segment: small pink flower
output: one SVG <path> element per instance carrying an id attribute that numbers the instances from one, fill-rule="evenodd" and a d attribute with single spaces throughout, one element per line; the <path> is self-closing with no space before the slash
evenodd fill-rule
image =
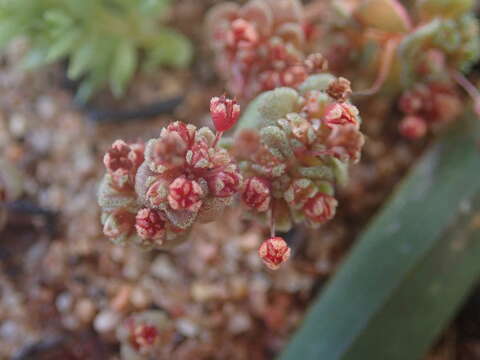
<path id="1" fill-rule="evenodd" d="M 217 131 L 222 132 L 229 130 L 237 121 L 239 117 L 240 113 L 240 105 L 237 104 L 236 100 L 228 99 L 224 96 L 219 97 L 212 97 L 210 104 L 210 109 L 212 120 Z"/>
<path id="2" fill-rule="evenodd" d="M 355 125 L 358 129 L 359 125 L 357 116 L 358 114 L 358 109 L 354 106 L 348 103 L 334 103 L 327 108 L 325 114 L 325 123 L 330 127 L 337 125 L 343 125 L 350 124 Z"/>
<path id="3" fill-rule="evenodd" d="M 171 133 L 176 133 L 184 142 L 186 146 L 188 146 L 192 144 L 194 140 L 195 136 L 195 129 L 192 125 L 188 125 L 180 121 L 177 121 L 170 124 L 166 127 L 166 131 L 170 132 Z"/>
<path id="4" fill-rule="evenodd" d="M 106 236 L 110 238 L 114 238 L 124 236 L 129 236 L 134 230 L 135 219 L 135 215 L 123 209 L 118 209 L 109 215 L 105 223 L 104 222 L 103 232 Z"/>
<path id="5" fill-rule="evenodd" d="M 401 134 L 407 138 L 412 140 L 417 139 L 424 137 L 427 131 L 427 125 L 424 119 L 418 116 L 410 115 L 412 116 L 406 116 L 401 122 L 399 126 L 399 130 Z"/>
<path id="6" fill-rule="evenodd" d="M 338 202 L 334 197 L 324 194 L 318 194 L 307 202 L 304 207 L 304 213 L 312 222 L 317 223 L 323 223 L 331 219 L 335 216 L 336 207 Z"/>
<path id="7" fill-rule="evenodd" d="M 232 22 L 231 26 L 231 30 L 227 33 L 226 40 L 228 47 L 235 47 L 240 46 L 244 47 L 248 44 L 252 45 L 257 43 L 259 37 L 254 25 L 252 23 L 241 18 L 237 18 Z"/>
<path id="8" fill-rule="evenodd" d="M 133 319 L 127 320 L 127 324 L 129 332 L 129 341 L 132 347 L 137 351 L 141 353 L 147 352 L 151 348 L 156 344 L 159 338 L 158 330 L 155 326 L 145 323 L 136 324 Z"/>
<path id="9" fill-rule="evenodd" d="M 177 178 L 171 183 L 169 187 L 169 191 L 168 200 L 171 207 L 175 210 L 179 210 L 183 209 L 195 212 L 199 210 L 202 204 L 203 191 L 199 184 L 196 181 L 187 179 L 187 178 L 183 176 L 178 178 Z"/>
<path id="10" fill-rule="evenodd" d="M 267 211 L 270 205 L 271 197 L 271 193 L 269 183 L 268 181 L 262 178 L 258 177 L 250 177 L 245 182 L 244 189 L 242 195 L 242 199 L 245 204 L 249 207 L 261 212 Z"/>
<path id="11" fill-rule="evenodd" d="M 116 140 L 111 147 L 106 153 L 103 160 L 106 167 L 108 171 L 112 173 L 118 170 L 125 170 L 129 171 L 133 166 L 132 162 L 129 156 L 131 151 L 130 146 L 122 140 Z"/>
<path id="12" fill-rule="evenodd" d="M 239 172 L 234 168 L 230 169 L 226 169 L 215 174 L 207 179 L 208 184 L 210 192 L 216 197 L 229 197 L 234 195 L 238 190 L 241 184 L 241 176 Z"/>
<path id="13" fill-rule="evenodd" d="M 169 192 L 169 186 L 166 180 L 160 179 L 152 183 L 148 189 L 146 194 L 146 198 L 150 204 L 150 205 L 155 206 L 159 206 L 167 201 L 168 196 Z"/>
<path id="14" fill-rule="evenodd" d="M 283 238 L 279 237 L 273 237 L 264 241 L 261 245 L 258 251 L 259 256 L 263 261 L 266 266 L 272 270 L 277 270 L 280 266 L 282 264 L 288 260 L 290 256 L 291 250 L 286 242 Z"/>
<path id="15" fill-rule="evenodd" d="M 162 216 L 159 211 L 152 209 L 144 208 L 139 211 L 136 216 L 136 222 L 135 226 L 138 234 L 142 239 L 147 240 L 163 240 L 165 233 L 165 222 Z"/>
<path id="16" fill-rule="evenodd" d="M 203 142 L 196 142 L 187 152 L 186 156 L 187 164 L 191 166 L 192 168 L 197 169 L 206 169 L 211 165 L 209 152 L 209 148 L 208 144 L 202 141 Z"/>

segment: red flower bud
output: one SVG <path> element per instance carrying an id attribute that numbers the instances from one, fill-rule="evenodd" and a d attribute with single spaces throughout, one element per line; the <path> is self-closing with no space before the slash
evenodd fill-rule
<path id="1" fill-rule="evenodd" d="M 193 180 L 189 180 L 183 176 L 176 179 L 170 184 L 169 189 L 168 201 L 173 210 L 178 210 L 183 209 L 195 212 L 199 210 L 202 204 L 203 191 L 199 184 Z"/>
<path id="2" fill-rule="evenodd" d="M 246 180 L 244 188 L 242 195 L 242 199 L 245 204 L 249 207 L 261 212 L 267 211 L 270 205 L 271 197 L 270 187 L 268 181 L 262 178 L 258 177 L 251 177 Z"/>
<path id="3" fill-rule="evenodd" d="M 210 161 L 209 148 L 208 144 L 202 141 L 203 142 L 198 142 L 193 145 L 190 150 L 187 151 L 186 158 L 188 164 L 192 167 L 196 169 L 206 169 L 211 165 Z"/>
<path id="4" fill-rule="evenodd" d="M 133 164 L 129 157 L 131 149 L 129 145 L 122 140 L 116 140 L 112 145 L 112 146 L 106 153 L 103 160 L 106 167 L 108 171 L 112 173 L 118 170 L 130 170 L 133 166 Z"/>
<path id="5" fill-rule="evenodd" d="M 136 216 L 136 222 L 135 226 L 138 234 L 142 239 L 147 240 L 163 240 L 165 233 L 165 222 L 162 216 L 159 211 L 152 209 L 148 209 L 146 208 L 139 211 Z"/>
<path id="6" fill-rule="evenodd" d="M 239 117 L 240 113 L 240 104 L 239 106 L 234 98 L 234 100 L 228 99 L 224 96 L 220 97 L 212 97 L 210 104 L 210 109 L 212 120 L 217 131 L 222 132 L 229 130 L 237 121 Z"/>
<path id="7" fill-rule="evenodd" d="M 135 324 L 135 320 L 131 319 L 128 323 L 129 333 L 129 341 L 132 347 L 137 351 L 142 353 L 147 351 L 153 346 L 154 346 L 159 338 L 158 330 L 155 326 L 144 323 L 139 324 Z"/>
<path id="8" fill-rule="evenodd" d="M 415 140 L 421 138 L 425 135 L 427 131 L 427 127 L 426 123 L 423 118 L 416 116 L 406 116 L 401 122 L 399 126 L 399 130 L 402 135 L 409 139 Z"/>
<path id="9" fill-rule="evenodd" d="M 333 218 L 335 214 L 337 203 L 337 201 L 334 197 L 321 193 L 312 198 L 305 204 L 304 211 L 305 215 L 314 223 L 323 223 Z"/>
<path id="10" fill-rule="evenodd" d="M 280 237 L 273 237 L 264 241 L 261 245 L 258 251 L 259 255 L 267 267 L 273 270 L 277 270 L 281 264 L 285 262 L 289 259 L 291 251 L 284 239 Z"/>
<path id="11" fill-rule="evenodd" d="M 161 179 L 154 182 L 148 189 L 146 194 L 146 198 L 152 206 L 159 206 L 167 200 L 169 192 L 169 186 L 167 180 Z"/>
<path id="12" fill-rule="evenodd" d="M 234 195 L 238 190 L 241 184 L 241 177 L 240 173 L 234 168 L 225 170 L 217 173 L 207 179 L 209 189 L 214 196 L 219 197 L 229 197 Z"/>
<path id="13" fill-rule="evenodd" d="M 359 123 L 357 117 L 358 113 L 358 109 L 354 106 L 348 103 L 334 103 L 328 107 L 325 113 L 325 122 L 327 126 L 331 127 L 335 125 L 339 125 L 354 124 L 358 129 Z"/>

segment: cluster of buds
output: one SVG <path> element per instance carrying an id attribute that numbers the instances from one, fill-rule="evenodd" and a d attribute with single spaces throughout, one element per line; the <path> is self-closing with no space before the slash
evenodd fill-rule
<path id="1" fill-rule="evenodd" d="M 239 107 L 235 101 L 223 98 L 212 98 L 211 107 L 212 118 L 218 130 L 216 134 L 206 127 L 198 129 L 193 125 L 175 122 L 162 129 L 159 137 L 150 140 L 145 144 L 128 144 L 118 139 L 106 153 L 104 161 L 107 171 L 99 191 L 99 203 L 102 208 L 102 220 L 105 235 L 118 244 L 133 243 L 146 249 L 171 247 L 185 240 L 195 222 L 209 222 L 219 215 L 227 206 L 231 205 L 242 184 L 242 177 L 228 152 L 218 146 L 221 134 L 235 123 L 239 115 Z"/>
<path id="2" fill-rule="evenodd" d="M 403 70 L 403 76 L 409 81 L 419 77 L 429 77 L 454 71 L 467 72 L 480 57 L 480 43 L 478 39 L 480 35 L 480 26 L 478 21 L 473 14 L 468 12 L 461 14 L 457 14 L 453 17 L 440 15 L 434 18 L 422 19 L 417 27 L 403 38 L 399 48 L 399 60 L 403 60 L 402 64 Z M 432 72 L 425 71 L 425 63 L 432 63 L 437 65 Z M 435 54 L 436 59 L 432 59 L 431 53 Z"/>
<path id="3" fill-rule="evenodd" d="M 121 344 L 121 353 L 122 359 L 129 360 L 151 358 L 156 358 L 162 354 L 162 349 L 166 344 L 170 344 L 175 333 L 174 327 L 163 312 L 157 311 L 145 311 L 145 312 L 134 314 L 127 318 L 117 331 L 117 337 Z"/>
<path id="4" fill-rule="evenodd" d="M 241 197 L 246 207 L 256 216 L 271 222 L 272 238 L 263 244 L 259 252 L 266 264 L 273 268 L 277 266 L 280 260 L 288 257 L 289 251 L 285 250 L 285 244 L 274 237 L 274 229 L 288 231 L 294 223 L 305 222 L 312 226 L 317 226 L 326 222 L 334 217 L 337 205 L 335 197 L 335 185 L 345 183 L 347 167 L 359 160 L 364 138 L 359 129 L 360 119 L 357 108 L 348 101 L 350 90 L 349 81 L 329 74 L 320 74 L 309 77 L 297 90 L 290 88 L 280 88 L 264 93 L 254 105 L 258 114 L 258 123 L 246 128 L 240 128 L 235 135 L 232 151 L 238 161 L 244 180 Z"/>
<path id="5" fill-rule="evenodd" d="M 326 61 L 321 55 L 317 54 L 306 56 L 310 33 L 309 28 L 304 20 L 302 4 L 297 0 L 251 0 L 242 7 L 235 3 L 229 2 L 219 4 L 210 11 L 207 21 L 208 37 L 215 53 L 216 63 L 219 74 L 224 77 L 230 92 L 242 99 L 250 99 L 261 92 L 283 86 L 294 87 L 304 81 L 310 74 L 325 70 Z"/>
<path id="6" fill-rule="evenodd" d="M 410 139 L 417 139 L 422 137 L 426 134 L 427 130 L 447 123 L 455 119 L 461 113 L 461 101 L 457 92 L 454 87 L 447 83 L 433 82 L 428 83 L 418 83 L 411 89 L 403 93 L 399 102 L 399 108 L 405 115 L 399 126 L 400 132 L 402 135 Z"/>

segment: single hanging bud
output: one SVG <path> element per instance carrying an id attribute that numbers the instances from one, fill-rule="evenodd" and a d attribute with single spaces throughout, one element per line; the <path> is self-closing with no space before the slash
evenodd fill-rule
<path id="1" fill-rule="evenodd" d="M 401 122 L 399 126 L 399 130 L 402 135 L 407 138 L 413 140 L 418 139 L 424 137 L 427 131 L 427 125 L 425 121 L 421 117 L 412 115 L 410 116 L 406 116 Z"/>
<path id="2" fill-rule="evenodd" d="M 273 270 L 277 270 L 280 266 L 280 265 L 288 260 L 290 256 L 291 250 L 286 242 L 283 238 L 279 237 L 273 237 L 264 241 L 259 248 L 258 253 L 265 265 L 269 268 Z"/>
<path id="3" fill-rule="evenodd" d="M 212 97 L 210 104 L 210 109 L 212 120 L 214 124 L 216 130 L 220 132 L 224 132 L 230 129 L 237 121 L 239 117 L 240 113 L 240 107 L 235 99 L 228 99 L 224 96 L 219 97 Z"/>

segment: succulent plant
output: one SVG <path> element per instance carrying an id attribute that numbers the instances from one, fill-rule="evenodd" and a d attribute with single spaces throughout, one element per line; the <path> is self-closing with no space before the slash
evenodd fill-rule
<path id="1" fill-rule="evenodd" d="M 159 137 L 150 140 L 145 144 L 128 144 L 121 140 L 117 140 L 106 154 L 104 160 L 107 171 L 99 190 L 99 203 L 102 208 L 102 220 L 105 235 L 118 244 L 133 243 L 143 248 L 168 248 L 185 240 L 194 222 L 210 222 L 232 203 L 243 181 L 234 161 L 227 151 L 218 145 L 222 132 L 215 134 L 209 129 L 205 127 L 198 129 L 195 126 L 176 121 L 163 128 Z M 235 123 L 239 113 L 239 107 L 234 101 L 223 98 L 212 98 L 211 111 L 215 124 L 224 130 Z"/>
<path id="2" fill-rule="evenodd" d="M 334 194 L 336 185 L 345 183 L 348 164 L 357 163 L 365 139 L 359 129 L 361 122 L 357 108 L 348 101 L 350 90 L 349 82 L 345 79 L 325 73 L 309 77 L 297 90 L 290 88 L 279 88 L 262 94 L 252 105 L 258 110 L 258 122 L 242 128 L 242 119 L 235 135 L 232 150 L 244 178 L 244 186 L 242 190 L 242 200 L 251 213 L 266 220 L 272 216 L 272 224 L 279 230 L 288 231 L 294 223 L 305 222 L 312 226 L 318 226 L 334 217 L 337 204 Z"/>
<path id="3" fill-rule="evenodd" d="M 304 81 L 308 75 L 325 69 L 326 63 L 322 56 L 316 55 L 307 56 L 309 44 L 309 32 L 304 19 L 303 8 L 299 0 L 252 0 L 242 6 L 232 2 L 224 2 L 211 9 L 207 18 L 207 36 L 215 55 L 216 65 L 219 73 L 225 80 L 229 91 L 234 95 L 243 100 L 249 100 L 261 92 L 283 86 L 294 87 Z"/>
<path id="4" fill-rule="evenodd" d="M 109 83 L 114 95 L 119 96 L 123 94 L 131 78 L 138 69 L 146 70 L 158 65 L 185 66 L 190 61 L 192 49 L 189 41 L 182 35 L 158 23 L 165 16 L 170 0 L 40 0 L 36 1 L 24 0 L 1 0 L 0 5 L 0 47 L 4 46 L 16 36 L 24 36 L 29 40 L 31 48 L 22 61 L 28 67 L 38 66 L 62 59 L 67 59 L 69 64 L 67 75 L 71 80 L 82 80 L 77 95 L 78 100 L 85 101 L 96 91 Z"/>
<path id="5" fill-rule="evenodd" d="M 186 240 L 194 223 L 212 221 L 227 207 L 233 205 L 236 198 L 240 197 L 252 216 L 269 221 L 271 235 L 258 252 L 268 267 L 275 269 L 289 257 L 290 251 L 286 243 L 275 235 L 275 229 L 286 231 L 295 223 L 305 222 L 315 227 L 334 217 L 337 204 L 335 197 L 335 186 L 346 182 L 348 165 L 359 161 L 364 138 L 359 129 L 360 121 L 358 110 L 347 100 L 351 92 L 349 80 L 324 73 L 309 77 L 296 89 L 284 87 L 263 93 L 252 104 L 238 124 L 238 128 L 226 149 L 219 145 L 222 134 L 236 123 L 240 115 L 240 108 L 236 101 L 221 97 L 212 98 L 210 105 L 211 117 L 216 129 L 216 134 L 207 128 L 200 128 L 177 121 L 163 128 L 158 138 L 149 140 L 146 144 L 128 144 L 118 139 L 103 158 L 107 171 L 99 190 L 99 203 L 102 209 L 102 220 L 105 235 L 115 242 L 121 244 L 132 243 L 145 249 L 168 248 Z"/>

